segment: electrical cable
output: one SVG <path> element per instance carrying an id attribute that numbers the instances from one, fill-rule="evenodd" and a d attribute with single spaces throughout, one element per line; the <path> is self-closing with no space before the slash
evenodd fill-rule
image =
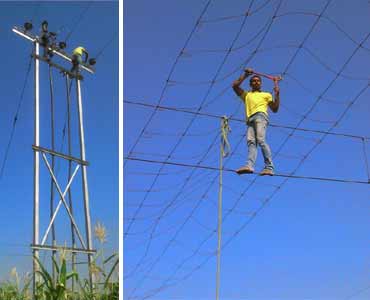
<path id="1" fill-rule="evenodd" d="M 336 178 L 323 177 L 311 176 L 303 176 L 288 174 L 277 174 L 279 173 L 273 175 L 276 177 L 281 177 L 299 179 L 304 179 L 324 181 L 343 183 L 368 184 L 370 183 L 367 181 Z M 198 165 L 187 164 L 179 162 L 164 161 L 158 160 L 152 160 L 139 158 L 135 157 L 136 158 L 130 157 L 124 157 L 124 159 L 149 163 L 164 164 L 176 166 L 205 169 L 210 170 L 218 170 L 218 168 L 217 167 Z M 228 172 L 232 172 L 236 173 L 234 169 L 225 168 L 223 170 Z M 259 175 L 258 173 L 254 175 Z"/>
<path id="2" fill-rule="evenodd" d="M 1 167 L 0 176 L 0 182 L 2 178 L 3 178 L 5 166 L 7 161 L 11 145 L 13 140 L 19 113 L 21 106 L 23 102 L 25 90 L 27 84 L 32 62 L 32 56 L 31 54 L 29 63 L 27 69 L 26 74 L 21 92 L 19 101 L 18 102 L 16 112 L 14 117 L 11 131 L 9 139 L 6 148 L 5 153 Z"/>

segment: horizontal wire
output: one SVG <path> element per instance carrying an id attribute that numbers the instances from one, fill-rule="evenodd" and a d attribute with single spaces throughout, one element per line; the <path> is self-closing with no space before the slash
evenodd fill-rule
<path id="1" fill-rule="evenodd" d="M 125 103 L 133 105 L 148 107 L 157 109 L 162 110 L 167 110 L 185 113 L 214 118 L 218 118 L 219 120 L 223 116 L 204 112 L 185 110 L 172 107 L 156 105 L 140 102 L 134 101 L 124 100 Z M 311 133 L 326 134 L 336 136 L 359 139 L 364 140 L 362 139 L 370 140 L 370 137 L 360 136 L 351 134 L 339 133 L 330 132 L 322 130 L 317 130 L 305 128 L 298 127 L 298 128 L 291 126 L 270 123 L 269 126 L 272 127 L 288 129 L 295 129 L 296 131 L 313 132 Z M 229 120 L 234 121 L 245 123 L 245 119 L 241 119 L 230 117 Z"/>
<path id="2" fill-rule="evenodd" d="M 318 133 L 324 133 L 334 135 L 342 135 L 342 134 L 336 134 L 329 132 L 325 132 L 323 131 Z M 363 138 L 361 137 L 346 135 L 343 134 L 343 137 L 344 136 L 355 138 Z M 303 177 L 296 176 L 292 177 L 294 176 L 290 176 L 290 178 L 301 178 Z M 295 128 L 293 129 L 297 130 L 299 130 L 301 129 Z M 314 178 L 310 177 L 310 179 L 316 179 L 318 178 Z M 245 122 L 244 120 L 241 122 Z M 217 170 L 219 169 L 215 168 L 213 169 L 217 169 Z M 319 179 L 322 180 L 322 178 Z M 162 288 L 158 289 L 161 290 L 161 289 Z M 291 129 L 293 128 L 292 126 Z M 314 131 L 317 132 L 319 131 Z M 332 180 L 331 178 L 330 181 Z"/>
<path id="3" fill-rule="evenodd" d="M 275 177 L 280 177 L 300 179 L 316 180 L 323 181 L 339 182 L 344 183 L 366 184 L 370 184 L 370 182 L 369 181 L 365 181 L 345 179 L 335 178 L 321 177 L 307 176 L 303 176 L 287 174 L 274 174 Z M 186 167 L 205 169 L 219 171 L 219 168 L 210 166 L 198 165 L 187 164 L 176 162 L 164 161 L 156 160 L 152 160 L 137 158 L 128 157 L 124 157 L 124 159 L 149 163 L 164 164 L 177 166 Z M 224 168 L 223 168 L 223 171 L 232 172 L 236 173 L 234 169 Z M 259 175 L 257 172 L 255 175 Z"/>

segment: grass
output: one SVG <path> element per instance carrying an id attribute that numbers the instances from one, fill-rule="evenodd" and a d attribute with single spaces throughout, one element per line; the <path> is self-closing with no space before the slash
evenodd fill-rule
<path id="1" fill-rule="evenodd" d="M 119 259 L 117 253 L 113 253 L 107 258 L 104 257 L 103 246 L 93 258 L 90 268 L 91 272 L 95 278 L 93 287 L 91 288 L 89 278 L 82 278 L 81 274 L 68 268 L 68 251 L 59 251 L 59 260 L 52 258 L 52 265 L 54 266 L 55 274 L 54 279 L 51 274 L 39 259 L 35 258 L 39 266 L 39 270 L 36 272 L 37 284 L 35 291 L 35 297 L 33 298 L 32 284 L 33 280 L 32 274 L 28 273 L 20 277 L 15 267 L 12 269 L 8 280 L 0 283 L 0 299 L 3 300 L 118 300 L 119 283 L 118 280 L 118 269 Z M 95 227 L 95 236 L 102 245 L 106 242 L 106 234 L 104 226 L 99 223 Z M 71 287 L 73 279 L 77 283 L 73 291 Z"/>

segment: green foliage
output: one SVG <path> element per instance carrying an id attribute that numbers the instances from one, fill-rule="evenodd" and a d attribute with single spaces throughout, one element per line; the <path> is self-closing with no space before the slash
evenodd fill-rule
<path id="1" fill-rule="evenodd" d="M 74 272 L 67 273 L 66 260 L 65 258 L 62 258 L 60 267 L 53 256 L 52 261 L 57 275 L 55 281 L 42 264 L 39 259 L 35 257 L 35 258 L 40 268 L 41 269 L 36 271 L 36 274 L 39 274 L 41 277 L 43 282 L 37 286 L 37 297 L 41 297 L 35 299 L 55 300 L 63 300 L 67 298 L 67 280 L 74 278 L 78 279 L 78 273 Z"/>
<path id="2" fill-rule="evenodd" d="M 119 300 L 118 268 L 119 260 L 117 252 L 105 259 L 101 259 L 102 254 L 98 253 L 91 262 L 90 268 L 95 279 L 95 285 L 91 287 L 89 279 L 81 278 L 77 272 L 67 272 L 67 260 L 63 256 L 59 263 L 52 257 L 52 262 L 55 272 L 55 280 L 38 258 L 34 258 L 39 265 L 39 269 L 36 273 L 37 279 L 37 284 L 35 292 L 35 298 L 31 297 L 32 291 L 30 287 L 32 280 L 32 276 L 25 276 L 21 289 L 17 273 L 15 276 L 16 280 L 0 282 L 0 300 L 93 300 Z M 71 290 L 68 283 L 73 279 L 77 280 L 78 286 L 76 291 Z M 107 273 L 103 270 L 109 270 Z"/>
<path id="3" fill-rule="evenodd" d="M 31 298 L 30 284 L 32 279 L 32 277 L 27 274 L 24 276 L 23 281 L 23 286 L 24 287 L 20 288 L 19 277 L 18 279 L 18 274 L 14 267 L 14 274 L 12 269 L 12 271 L 11 277 L 15 277 L 15 281 L 8 281 L 1 283 L 0 284 L 0 299 L 3 300 L 30 300 Z"/>

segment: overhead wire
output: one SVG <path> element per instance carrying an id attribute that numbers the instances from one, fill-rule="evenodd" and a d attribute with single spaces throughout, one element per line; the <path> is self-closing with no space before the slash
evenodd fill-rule
<path id="1" fill-rule="evenodd" d="M 166 110 L 180 112 L 184 113 L 197 115 L 205 117 L 220 119 L 223 116 L 210 113 L 197 111 L 193 111 L 181 109 L 175 107 L 163 106 L 159 106 L 147 103 L 137 101 L 125 100 L 123 101 L 128 104 L 146 107 L 151 108 L 156 108 L 160 110 Z M 288 129 L 296 129 L 296 131 L 309 132 L 320 134 L 327 134 L 340 137 L 344 137 L 357 139 L 361 139 L 370 140 L 370 137 L 361 136 L 352 134 L 341 133 L 325 131 L 326 130 L 320 130 L 298 127 L 296 127 L 285 125 L 270 123 L 269 126 L 277 128 Z M 245 123 L 245 119 L 241 119 L 233 117 L 229 117 L 230 120 L 238 122 Z M 331 122 L 334 123 L 336 122 Z"/>
<path id="2" fill-rule="evenodd" d="M 97 53 L 95 56 L 95 59 L 98 59 L 104 52 L 108 47 L 108 45 L 109 47 L 116 38 L 117 40 L 118 34 L 117 30 L 112 36 L 102 47 Z"/>
<path id="3" fill-rule="evenodd" d="M 266 36 L 265 34 L 263 38 L 267 37 Z M 258 47 L 262 44 L 260 43 Z M 256 49 L 258 49 L 257 47 Z M 280 4 L 281 4 L 281 3 L 280 2 Z M 279 9 L 279 6 L 278 7 Z"/>
<path id="4" fill-rule="evenodd" d="M 4 170 L 7 162 L 10 149 L 13 140 L 16 127 L 21 106 L 23 102 L 25 90 L 27 85 L 29 75 L 31 68 L 32 60 L 32 56 L 30 56 L 30 59 L 27 68 L 26 73 L 21 92 L 18 102 L 15 114 L 13 120 L 12 127 L 7 145 L 5 151 L 4 157 L 1 165 L 0 176 L 0 182 L 2 179 L 4 174 Z"/>
<path id="5" fill-rule="evenodd" d="M 160 105 L 164 98 L 164 94 L 168 87 L 173 73 L 177 64 L 178 64 L 180 58 L 183 52 L 186 48 L 197 29 L 199 25 L 200 21 L 207 10 L 212 0 L 208 0 L 201 12 L 199 17 L 198 17 L 196 22 L 186 40 L 181 50 L 180 51 L 171 67 L 164 86 L 162 89 L 157 105 Z M 134 150 L 140 139 L 143 133 L 144 133 L 154 117 L 155 113 L 156 115 L 156 110 L 152 112 L 152 113 L 147 121 L 144 125 L 142 130 L 139 136 L 134 143 L 131 149 L 128 153 L 129 153 L 129 156 L 133 150 Z M 125 164 L 124 162 L 124 166 L 125 168 Z"/>
<path id="6" fill-rule="evenodd" d="M 82 20 L 90 8 L 92 4 L 95 1 L 88 1 L 87 5 L 86 6 L 82 12 L 78 15 L 75 22 L 73 23 L 72 28 L 68 33 L 65 39 L 65 41 L 66 43 L 75 31 L 77 28 L 79 24 Z"/>
<path id="7" fill-rule="evenodd" d="M 176 58 L 174 63 L 173 63 L 168 76 L 164 87 L 161 92 L 157 105 L 160 105 L 164 98 L 164 94 L 168 86 L 168 82 L 169 82 L 171 77 L 178 62 L 182 52 L 187 46 L 189 42 L 196 30 L 199 25 L 200 20 L 207 10 L 212 0 L 209 0 L 204 7 L 194 26 L 185 42 L 184 46 L 182 48 Z M 133 152 L 139 142 L 139 141 L 143 134 L 147 129 L 157 111 L 156 108 L 152 113 L 147 121 L 144 125 L 142 130 L 138 137 L 129 151 L 129 156 Z M 124 238 L 130 230 L 133 223 L 134 222 L 130 222 L 127 227 L 125 232 L 124 233 Z M 138 215 L 141 209 L 140 205 L 137 210 L 134 213 L 134 217 Z M 154 178 L 153 185 L 154 185 L 157 177 Z M 143 203 L 145 202 L 146 196 L 142 202 Z M 126 163 L 124 161 L 124 168 Z M 158 172 L 158 174 L 160 173 L 162 172 Z"/>
<path id="8" fill-rule="evenodd" d="M 214 83 L 221 71 L 221 70 L 229 56 L 230 52 L 226 53 L 221 63 L 217 69 L 210 85 L 207 90 L 207 91 L 200 104 L 199 107 L 198 111 L 202 110 L 202 105 L 204 104 L 210 93 L 213 87 Z M 246 22 L 248 15 L 246 15 L 237 32 L 234 38 L 231 43 L 230 49 L 231 49 L 238 39 Z M 181 137 L 177 143 L 176 143 L 175 147 L 173 147 L 170 153 L 168 158 L 170 158 L 173 152 L 176 150 L 182 139 Z M 184 132 L 186 133 L 190 128 L 195 120 L 195 116 L 194 116 L 189 123 Z M 142 257 L 143 258 L 145 258 L 148 253 L 151 241 L 150 239 L 148 245 L 147 249 Z M 252 0 L 249 5 L 248 10 L 250 10 L 254 2 L 254 0 Z M 133 290 L 131 294 L 134 293 L 138 286 L 138 284 Z M 139 262 L 136 266 L 140 265 L 140 260 Z M 156 179 L 152 182 L 155 183 Z M 131 222 L 130 221 L 129 225 L 133 223 Z M 154 230 L 155 232 L 155 227 Z"/>
<path id="9" fill-rule="evenodd" d="M 299 179 L 306 179 L 323 181 L 336 182 L 345 183 L 368 184 L 369 184 L 369 181 L 345 179 L 335 178 L 322 177 L 308 176 L 303 176 L 288 174 L 281 174 L 277 173 L 273 175 L 276 177 L 281 177 Z M 205 169 L 217 171 L 219 169 L 216 167 L 199 165 L 195 165 L 178 162 L 165 161 L 157 160 L 153 160 L 145 159 L 141 158 L 125 157 L 125 159 L 136 161 L 144 162 L 148 163 L 165 164 L 176 166 Z M 222 170 L 229 172 L 231 172 L 235 173 L 234 169 L 225 168 Z M 257 172 L 255 175 L 259 175 Z"/>
<path id="10" fill-rule="evenodd" d="M 254 219 L 267 205 L 270 201 L 275 195 L 289 179 L 288 176 L 279 187 L 275 189 L 271 195 L 265 199 L 265 200 L 262 204 L 255 212 L 234 234 L 223 246 L 223 248 L 229 245 L 233 239 L 249 225 Z M 213 234 L 208 235 L 199 245 L 196 251 L 182 261 L 175 269 L 172 274 L 168 278 L 170 281 L 177 273 L 182 267 L 182 266 L 199 252 L 203 244 L 211 238 Z M 208 262 L 214 255 L 211 255 L 198 265 L 195 268 L 182 278 L 182 280 L 189 278 L 192 274 L 198 270 Z M 243 197 L 248 190 L 252 186 L 253 182 L 249 185 L 248 185 L 239 198 L 235 203 L 231 211 L 236 207 L 238 203 Z M 300 166 L 301 162 L 292 173 L 292 174 L 296 172 Z M 361 92 L 356 96 L 356 100 L 361 95 L 363 91 L 359 91 Z M 314 146 L 308 155 L 316 148 Z M 225 215 L 223 222 L 229 216 Z M 167 281 L 165 281 L 162 287 L 165 285 Z M 259 177 L 256 175 L 255 180 Z M 367 184 L 364 182 L 360 184 Z M 161 286 L 159 290 L 162 290 Z"/>
<path id="11" fill-rule="evenodd" d="M 237 15 L 220 17 L 209 19 L 202 20 L 202 23 L 210 23 L 228 21 L 234 19 L 242 18 L 246 16 L 247 13 L 250 17 L 251 16 L 255 14 L 261 10 L 266 7 L 266 5 L 270 3 L 273 0 L 267 0 L 254 10 L 247 10 L 245 13 Z"/>

